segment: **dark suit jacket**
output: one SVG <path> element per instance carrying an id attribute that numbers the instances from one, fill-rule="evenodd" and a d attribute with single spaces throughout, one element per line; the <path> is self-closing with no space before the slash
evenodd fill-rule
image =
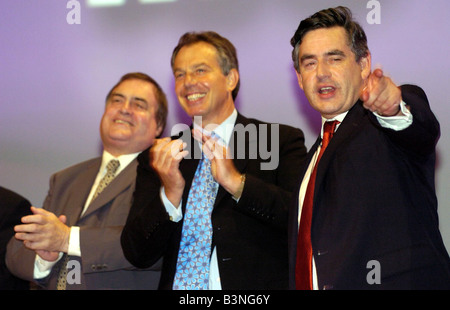
<path id="1" fill-rule="evenodd" d="M 246 156 L 234 157 L 234 162 L 238 170 L 246 174 L 246 183 L 238 204 L 224 188 L 219 188 L 212 214 L 213 236 L 213 244 L 216 248 L 222 289 L 284 289 L 288 288 L 287 243 L 287 230 L 288 204 L 292 196 L 298 176 L 298 169 L 306 153 L 303 134 L 300 130 L 279 124 L 279 135 L 271 130 L 271 125 L 252 119 L 248 119 L 238 114 L 234 135 L 238 125 L 257 130 L 256 135 L 250 135 L 244 141 L 232 138 L 229 145 L 239 148 L 246 147 Z M 148 152 L 143 152 L 139 158 L 137 181 L 133 205 L 122 235 L 122 244 L 125 255 L 133 265 L 140 267 L 148 267 L 163 255 L 164 259 L 160 285 L 160 289 L 171 289 L 175 272 L 183 221 L 176 223 L 171 221 L 160 199 L 160 184 L 155 171 L 149 167 Z M 254 159 L 250 159 L 248 150 L 252 150 L 266 140 L 269 146 L 276 148 L 279 141 L 279 163 L 275 170 L 261 170 L 260 164 L 265 161 L 258 151 Z M 186 183 L 182 201 L 182 207 L 184 212 L 191 183 L 199 161 L 198 159 L 183 159 L 179 166 Z M 186 131 L 182 137 L 188 137 L 189 146 L 198 147 L 193 141 L 190 132 Z M 264 127 L 269 130 L 267 140 L 263 132 Z M 271 139 L 272 131 L 276 135 Z"/>
<path id="2" fill-rule="evenodd" d="M 31 213 L 30 209 L 31 205 L 29 201 L 20 195 L 12 191 L 2 187 L 0 187 L 0 290 L 30 289 L 30 282 L 17 278 L 10 273 L 5 263 L 6 247 L 8 242 L 14 234 L 14 226 L 20 224 L 22 217 Z"/>
<path id="3" fill-rule="evenodd" d="M 104 190 L 96 199 L 91 202 L 87 210 L 80 219 L 80 215 L 91 189 L 101 164 L 101 158 L 95 158 L 73 166 L 54 174 L 51 178 L 49 191 L 44 203 L 43 208 L 54 213 L 58 216 L 62 214 L 67 215 L 67 226 L 80 226 L 80 245 L 82 257 L 70 257 L 70 259 L 79 261 L 81 265 L 81 283 L 67 286 L 67 290 L 76 289 L 156 289 L 160 275 L 159 268 L 155 267 L 156 270 L 137 270 L 124 258 L 120 244 L 120 237 L 121 231 L 128 215 L 135 184 L 137 160 L 132 161 Z M 11 271 L 18 276 L 25 279 L 33 280 L 35 252 L 27 249 L 18 241 L 13 238 L 8 245 L 7 256 L 7 264 Z M 46 288 L 55 289 L 60 265 L 56 264 L 45 282 L 40 281 L 39 284 L 44 284 Z"/>
<path id="4" fill-rule="evenodd" d="M 314 256 L 320 289 L 426 289 L 450 287 L 450 261 L 438 228 L 437 203 L 434 181 L 435 157 L 435 146 L 440 134 L 439 124 L 431 111 L 425 93 L 419 88 L 411 85 L 402 87 L 402 96 L 413 115 L 413 124 L 405 130 L 397 131 L 382 128 L 372 113 L 362 107 L 361 102 L 357 102 L 344 119 L 324 153 L 318 167 L 315 189 L 311 235 Z M 295 288 L 295 262 L 298 227 L 298 190 L 290 215 L 290 287 Z M 375 265 L 370 264 L 371 260 L 379 261 L 381 284 L 368 284 L 367 277 L 375 279 Z M 320 138 L 309 152 L 309 158 L 305 161 L 304 174 L 312 155 L 317 149 Z"/>

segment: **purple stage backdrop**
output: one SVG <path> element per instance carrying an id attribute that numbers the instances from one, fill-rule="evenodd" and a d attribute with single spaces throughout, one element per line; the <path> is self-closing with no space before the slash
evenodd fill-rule
<path id="1" fill-rule="evenodd" d="M 167 136 L 175 124 L 189 121 L 178 106 L 173 90 L 173 79 L 170 66 L 170 55 L 180 36 L 187 31 L 214 30 L 229 38 L 237 48 L 240 62 L 241 84 L 237 105 L 242 114 L 268 121 L 286 123 L 303 129 L 308 149 L 317 137 L 321 116 L 310 108 L 297 83 L 291 60 L 291 48 L 289 42 L 300 20 L 321 9 L 341 5 L 348 6 L 366 30 L 373 59 L 373 67 L 380 66 L 398 84 L 410 83 L 420 85 L 426 92 L 432 107 L 440 122 L 442 134 L 438 147 L 438 161 L 436 178 L 441 232 L 448 249 L 450 249 L 450 108 L 447 91 L 450 67 L 449 28 L 450 1 L 446 0 L 343 0 L 339 1 L 327 0 L 174 0 L 170 1 L 118 0 L 101 1 L 87 0 L 1 0 L 0 8 L 0 185 L 16 191 L 27 197 L 35 206 L 41 206 L 47 193 L 49 176 L 58 170 L 100 154 L 99 122 L 103 111 L 105 95 L 124 73 L 135 71 L 145 72 L 157 79 L 168 95 L 170 112 L 166 132 Z"/>

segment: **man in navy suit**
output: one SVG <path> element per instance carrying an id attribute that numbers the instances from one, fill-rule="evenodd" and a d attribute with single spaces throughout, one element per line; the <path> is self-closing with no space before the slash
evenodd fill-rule
<path id="1" fill-rule="evenodd" d="M 134 200 L 122 237 L 123 252 L 131 263 L 142 268 L 150 266 L 163 255 L 164 261 L 160 284 L 161 289 L 179 289 L 181 285 L 174 285 L 174 278 L 177 271 L 180 245 L 189 209 L 187 202 L 202 149 L 206 157 L 210 158 L 212 176 L 219 185 L 212 212 L 207 219 L 212 225 L 212 244 L 201 250 L 210 252 L 204 262 L 209 272 L 201 273 L 202 281 L 207 283 L 207 289 L 288 289 L 287 230 L 288 207 L 298 176 L 298 169 L 306 153 L 303 134 L 300 130 L 282 124 L 271 124 L 248 118 L 237 112 L 234 103 L 239 87 L 239 75 L 236 51 L 231 42 L 214 32 L 200 33 L 187 33 L 181 37 L 172 57 L 172 64 L 175 80 L 175 91 L 181 106 L 193 120 L 193 135 L 188 127 L 178 139 L 167 138 L 156 141 L 150 152 L 144 152 L 140 155 Z"/>
<path id="2" fill-rule="evenodd" d="M 435 147 L 440 134 L 439 124 L 431 110 L 425 94 L 419 87 L 408 85 L 399 87 L 379 69 L 371 71 L 371 58 L 364 31 L 352 18 L 350 10 L 341 6 L 321 11 L 302 21 L 290 42 L 294 48 L 292 55 L 299 83 L 312 107 L 321 114 L 323 122 L 336 120 L 340 122 L 317 167 L 310 232 L 310 237 L 297 243 L 307 184 L 321 146 L 320 136 L 309 152 L 291 211 L 290 220 L 290 288 L 304 288 L 306 284 L 315 289 L 450 289 L 450 261 L 438 228 L 437 203 L 434 181 L 435 157 Z M 305 259 L 303 252 L 297 252 L 297 247 L 310 240 L 312 245 L 311 278 L 301 279 L 305 272 L 298 272 L 299 262 Z"/>

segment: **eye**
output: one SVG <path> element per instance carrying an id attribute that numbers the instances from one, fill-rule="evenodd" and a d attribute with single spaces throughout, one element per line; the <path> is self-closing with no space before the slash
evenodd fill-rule
<path id="1" fill-rule="evenodd" d="M 114 97 L 111 99 L 111 103 L 116 104 L 118 104 L 123 102 L 123 99 L 119 97 Z"/>
<path id="2" fill-rule="evenodd" d="M 132 104 L 134 108 L 141 110 L 147 110 L 147 106 L 144 102 L 140 101 L 133 101 Z"/>
<path id="3" fill-rule="evenodd" d="M 329 63 L 333 64 L 334 63 L 338 63 L 342 61 L 343 59 L 342 57 L 336 56 L 337 57 L 333 57 L 329 58 Z"/>
<path id="4" fill-rule="evenodd" d="M 303 66 L 307 69 L 311 69 L 315 66 L 316 62 L 312 60 L 308 60 L 310 61 L 305 61 L 303 64 Z"/>
<path id="5" fill-rule="evenodd" d="M 184 73 L 180 72 L 175 72 L 174 77 L 176 78 L 174 79 L 179 79 L 183 77 L 184 77 Z"/>
<path id="6" fill-rule="evenodd" d="M 196 71 L 197 74 L 200 75 L 205 73 L 206 71 L 206 70 L 202 68 L 198 68 Z"/>

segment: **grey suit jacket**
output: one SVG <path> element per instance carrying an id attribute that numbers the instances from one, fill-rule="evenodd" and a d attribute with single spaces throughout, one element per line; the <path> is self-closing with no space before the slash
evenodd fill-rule
<path id="1" fill-rule="evenodd" d="M 124 257 L 120 243 L 120 235 L 128 215 L 135 185 L 137 161 L 133 160 L 108 186 L 91 204 L 80 219 L 80 215 L 101 164 L 101 158 L 96 158 L 78 164 L 56 173 L 50 178 L 50 188 L 44 203 L 43 208 L 54 213 L 58 216 L 63 214 L 67 216 L 67 226 L 80 226 L 80 239 L 81 257 L 70 257 L 70 260 L 75 260 L 74 268 L 81 267 L 81 272 L 77 274 L 78 270 L 69 268 L 69 274 L 73 280 L 80 284 L 68 284 L 67 289 L 156 289 L 159 281 L 160 269 L 159 263 L 145 270 L 133 267 Z M 8 268 L 18 277 L 29 280 L 33 280 L 33 275 L 35 252 L 25 248 L 22 243 L 13 237 L 8 244 L 6 260 Z M 38 284 L 50 289 L 55 289 L 61 261 L 52 268 L 50 275 Z"/>

